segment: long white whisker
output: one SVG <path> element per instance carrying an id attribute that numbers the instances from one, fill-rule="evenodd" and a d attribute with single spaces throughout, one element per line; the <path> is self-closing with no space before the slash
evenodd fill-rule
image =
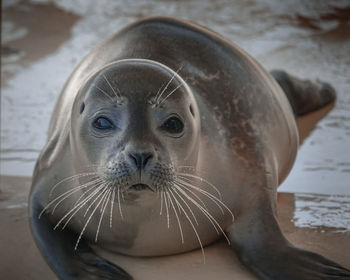
<path id="1" fill-rule="evenodd" d="M 110 228 L 112 228 L 113 211 L 115 196 L 115 187 L 113 187 L 113 191 L 111 203 L 110 214 Z"/>
<path id="2" fill-rule="evenodd" d="M 217 234 L 219 235 L 219 231 L 217 227 L 216 228 L 216 224 L 214 224 L 210 217 L 212 217 L 206 214 L 210 212 L 201 210 L 205 208 L 202 208 L 198 207 L 196 203 L 195 203 L 193 199 L 192 199 L 188 196 L 185 197 L 196 206 L 207 218 L 214 228 Z M 175 186 L 175 188 L 178 188 L 181 193 L 184 194 L 186 193 L 184 191 L 179 189 L 179 186 Z"/>
<path id="3" fill-rule="evenodd" d="M 204 195 L 205 195 L 213 201 L 215 201 L 214 200 L 228 211 L 232 218 L 232 221 L 234 221 L 234 215 L 230 209 L 220 200 L 216 197 L 208 192 L 199 188 L 199 187 L 194 186 L 183 181 L 182 182 L 180 181 L 183 184 L 187 185 L 187 186 L 194 189 L 198 191 Z"/>
<path id="4" fill-rule="evenodd" d="M 216 201 L 219 199 L 214 196 L 207 196 L 205 193 L 207 192 L 201 189 L 200 190 L 196 189 L 199 192 L 207 197 L 213 202 L 215 203 L 220 210 L 223 215 L 224 215 L 224 213 L 223 209 L 219 203 Z M 188 191 L 192 191 L 187 187 L 193 188 L 194 189 L 198 187 L 194 186 L 193 185 L 181 180 L 176 180 L 177 184 L 179 184 L 185 189 Z M 216 199 L 212 198 L 215 197 Z"/>
<path id="5" fill-rule="evenodd" d="M 95 188 L 96 186 L 104 181 L 102 178 L 101 180 L 86 190 L 85 190 L 77 200 L 74 205 L 74 206 L 78 204 L 85 196 L 88 192 Z"/>
<path id="6" fill-rule="evenodd" d="M 124 219 L 121 206 L 120 199 L 120 187 L 118 186 L 117 194 L 118 204 L 120 215 L 122 220 Z"/>
<path id="7" fill-rule="evenodd" d="M 113 98 L 107 93 L 102 89 L 96 85 L 94 86 L 101 92 L 109 99 L 110 99 L 110 100 L 113 105 L 114 101 Z"/>
<path id="8" fill-rule="evenodd" d="M 167 198 L 165 194 L 164 195 L 164 200 L 166 209 L 167 219 L 167 226 L 169 229 L 170 225 L 170 218 L 168 206 Z M 166 194 L 167 191 L 168 190 L 164 190 Z"/>
<path id="9" fill-rule="evenodd" d="M 100 214 L 102 212 L 105 206 L 106 203 L 107 205 L 109 201 L 106 196 L 105 199 L 102 203 L 100 210 Z M 110 190 L 112 190 L 110 186 L 111 186 L 111 183 L 109 183 L 105 186 Z"/>
<path id="10" fill-rule="evenodd" d="M 103 188 L 103 185 L 102 185 L 98 187 L 97 187 L 95 191 L 88 195 L 89 196 L 75 206 L 62 217 L 56 225 L 55 224 L 54 231 L 63 221 L 63 220 L 73 212 L 76 210 L 79 211 L 80 208 L 84 206 L 87 201 L 93 196 L 102 188 Z M 74 216 L 76 212 L 68 219 L 68 221 Z M 66 223 L 67 225 L 67 222 Z"/>
<path id="11" fill-rule="evenodd" d="M 179 85 L 173 90 L 164 98 L 159 102 L 158 106 L 159 106 L 168 98 L 178 89 L 182 86 L 184 85 L 182 84 Z"/>
<path id="12" fill-rule="evenodd" d="M 186 206 L 189 210 L 197 226 L 199 225 L 198 221 L 193 211 L 189 205 L 182 197 L 178 192 L 175 187 L 173 190 L 175 193 L 181 200 Z M 184 196 L 188 196 L 186 195 L 188 194 L 184 195 Z"/>
<path id="13" fill-rule="evenodd" d="M 163 191 L 160 191 L 161 195 L 160 196 L 160 215 L 162 215 L 163 209 Z"/>
<path id="14" fill-rule="evenodd" d="M 171 194 L 171 192 L 170 188 L 168 193 L 167 191 L 167 195 L 169 199 L 171 205 L 175 214 L 178 224 L 180 232 L 182 244 L 184 244 L 184 239 L 181 223 L 177 213 L 176 209 L 174 205 L 171 197 L 169 193 L 170 192 Z M 176 199 L 173 195 L 174 200 L 176 200 Z"/>
<path id="15" fill-rule="evenodd" d="M 120 98 L 121 97 L 119 89 L 117 87 L 118 93 L 116 92 L 108 80 L 104 74 L 103 76 L 104 78 L 114 93 L 117 98 Z"/>
<path id="16" fill-rule="evenodd" d="M 123 191 L 121 189 L 121 193 L 120 191 L 121 195 L 122 201 L 125 202 L 124 195 Z"/>
<path id="17" fill-rule="evenodd" d="M 51 207 L 55 202 L 59 200 L 63 197 L 64 197 L 63 201 L 65 199 L 74 193 L 88 186 L 85 184 L 73 188 L 63 193 L 47 204 L 40 213 L 38 217 L 40 219 L 43 213 Z M 89 183 L 91 183 L 90 181 Z"/>
<path id="18" fill-rule="evenodd" d="M 52 187 L 49 194 L 49 196 L 50 198 L 52 194 L 55 189 L 61 184 L 68 181 L 76 179 L 83 177 L 99 174 L 96 172 L 87 172 L 89 173 L 84 173 L 76 174 L 61 180 Z"/>
<path id="19" fill-rule="evenodd" d="M 110 189 L 108 189 L 105 194 L 105 196 L 103 199 L 107 202 L 103 202 L 102 205 L 104 205 L 103 208 L 103 210 L 100 216 L 100 217 L 97 229 L 95 238 L 95 242 L 97 242 L 98 236 L 100 229 L 100 228 L 106 207 L 108 204 L 109 199 L 111 195 L 112 190 Z"/>
<path id="20" fill-rule="evenodd" d="M 156 102 L 158 98 L 158 94 L 159 95 L 161 90 L 166 83 L 165 81 L 164 84 L 163 82 L 160 88 L 159 88 L 155 97 L 154 99 Z"/>
<path id="21" fill-rule="evenodd" d="M 82 209 L 96 194 L 97 196 L 95 200 L 93 202 L 101 195 L 97 195 L 99 191 L 104 188 L 104 185 L 101 185 L 93 192 L 90 194 L 84 199 L 83 199 L 81 203 L 75 206 L 67 213 L 69 215 L 67 215 L 68 219 L 67 219 L 65 223 L 62 227 L 62 231 L 67 226 L 70 221 L 78 212 L 81 208 Z M 54 229 L 56 229 L 59 225 L 60 224 L 57 224 Z M 65 216 L 61 219 L 64 220 Z M 71 213 L 71 214 L 69 213 L 70 211 Z M 68 217 L 69 216 L 70 214 L 70 217 Z"/>
<path id="22" fill-rule="evenodd" d="M 199 204 L 194 200 L 188 196 L 187 198 L 199 209 L 200 209 L 205 216 L 206 216 L 213 226 L 218 233 L 217 227 L 219 229 L 227 241 L 230 246 L 230 241 L 229 239 L 220 225 L 212 215 Z M 177 187 L 180 192 L 184 192 L 181 190 L 182 189 Z M 217 228 L 215 226 L 216 224 Z"/>
<path id="23" fill-rule="evenodd" d="M 187 165 L 183 165 L 181 166 L 177 166 L 177 168 L 188 168 L 189 169 L 190 168 L 194 170 L 196 170 L 196 167 L 194 166 Z"/>
<path id="24" fill-rule="evenodd" d="M 171 78 L 168 83 L 167 83 L 165 87 L 159 95 L 157 99 L 156 100 L 156 104 L 158 104 L 161 97 L 166 90 L 177 74 L 181 69 L 182 67 L 181 65 L 176 72 L 174 72 L 173 76 Z"/>
<path id="25" fill-rule="evenodd" d="M 69 193 L 71 194 L 68 194 L 59 201 L 56 203 L 51 212 L 52 216 L 53 215 L 56 209 L 62 202 L 73 194 L 74 193 Z M 86 188 L 90 186 L 92 186 L 86 191 L 84 191 L 82 195 L 83 195 L 88 191 L 96 187 L 99 183 L 100 182 L 94 182 L 96 183 L 86 184 L 82 186 L 84 187 L 80 189 L 82 189 Z"/>
<path id="26" fill-rule="evenodd" d="M 208 210 L 207 207 L 202 199 L 195 193 L 190 189 L 188 188 L 185 189 L 191 194 L 197 199 L 198 199 L 198 200 L 206 210 Z M 174 181 L 178 184 L 181 184 L 182 187 L 183 184 L 177 180 Z"/>
<path id="27" fill-rule="evenodd" d="M 93 215 L 98 208 L 102 200 L 101 199 L 94 209 L 90 215 L 83 228 L 79 236 L 75 246 L 74 250 L 76 250 L 83 234 Z M 106 187 L 102 192 L 101 194 L 109 190 Z"/>
<path id="28" fill-rule="evenodd" d="M 177 176 L 178 174 L 180 178 L 190 180 L 185 176 L 197 179 L 201 181 L 202 182 L 204 182 L 210 186 L 218 193 L 220 201 L 222 198 L 222 197 L 221 193 L 216 186 L 215 186 L 207 180 L 199 176 L 193 175 L 194 174 L 182 173 L 178 173 Z"/>
<path id="29" fill-rule="evenodd" d="M 84 216 L 85 217 L 90 209 L 99 197 L 101 195 L 98 195 L 90 204 L 85 211 Z M 104 192 L 107 188 L 107 186 L 108 185 L 104 184 L 102 189 L 101 192 L 101 193 L 105 193 Z"/>
<path id="30" fill-rule="evenodd" d="M 202 253 L 203 257 L 203 261 L 205 264 L 205 255 L 203 245 L 198 233 L 192 221 L 189 217 L 187 213 L 184 208 L 183 208 L 181 204 L 179 205 L 182 211 L 185 215 L 186 219 L 188 220 L 196 236 L 198 241 L 201 248 Z"/>

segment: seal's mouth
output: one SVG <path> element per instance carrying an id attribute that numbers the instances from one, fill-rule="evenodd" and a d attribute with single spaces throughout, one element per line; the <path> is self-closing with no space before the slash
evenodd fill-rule
<path id="1" fill-rule="evenodd" d="M 154 191 L 150 186 L 146 184 L 141 184 L 141 183 L 139 184 L 133 184 L 129 189 L 129 190 L 133 190 L 138 191 L 147 190 Z"/>

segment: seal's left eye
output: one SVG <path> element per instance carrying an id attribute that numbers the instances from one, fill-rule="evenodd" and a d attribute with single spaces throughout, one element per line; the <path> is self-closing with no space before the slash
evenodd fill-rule
<path id="1" fill-rule="evenodd" d="M 114 126 L 112 122 L 108 118 L 104 117 L 98 117 L 94 122 L 93 124 L 95 128 L 103 130 L 107 129 L 111 129 L 115 127 Z"/>
<path id="2" fill-rule="evenodd" d="M 161 127 L 161 129 L 162 129 L 170 133 L 178 134 L 182 132 L 184 128 L 184 125 L 182 121 L 178 118 L 174 116 L 165 121 Z"/>

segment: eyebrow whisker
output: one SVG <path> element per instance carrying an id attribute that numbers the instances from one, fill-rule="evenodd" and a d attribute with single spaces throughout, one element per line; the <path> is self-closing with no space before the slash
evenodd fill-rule
<path id="1" fill-rule="evenodd" d="M 103 76 L 104 78 L 106 82 L 107 82 L 109 86 L 112 90 L 117 98 L 121 98 L 120 92 L 118 88 L 117 87 L 118 92 L 119 93 L 117 93 L 108 80 L 104 74 Z"/>
<path id="2" fill-rule="evenodd" d="M 167 89 L 170 84 L 178 73 L 183 67 L 183 65 L 181 65 L 173 75 L 164 88 L 159 95 L 157 94 L 156 98 L 155 96 L 155 101 L 156 105 L 158 104 L 161 97 Z"/>

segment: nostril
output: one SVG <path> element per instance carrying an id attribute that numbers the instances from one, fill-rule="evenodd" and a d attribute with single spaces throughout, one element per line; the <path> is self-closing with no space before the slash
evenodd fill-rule
<path id="1" fill-rule="evenodd" d="M 137 167 L 141 166 L 140 165 L 140 160 L 138 154 L 129 153 L 129 157 L 134 165 Z"/>
<path id="2" fill-rule="evenodd" d="M 131 160 L 131 161 L 138 169 L 145 168 L 146 165 L 151 161 L 153 157 L 153 153 L 148 152 L 146 153 L 129 153 L 129 157 Z"/>
<path id="3" fill-rule="evenodd" d="M 147 163 L 151 161 L 153 157 L 153 154 L 151 153 L 145 153 L 143 154 L 142 155 L 142 167 L 145 168 L 145 167 L 147 164 Z"/>

